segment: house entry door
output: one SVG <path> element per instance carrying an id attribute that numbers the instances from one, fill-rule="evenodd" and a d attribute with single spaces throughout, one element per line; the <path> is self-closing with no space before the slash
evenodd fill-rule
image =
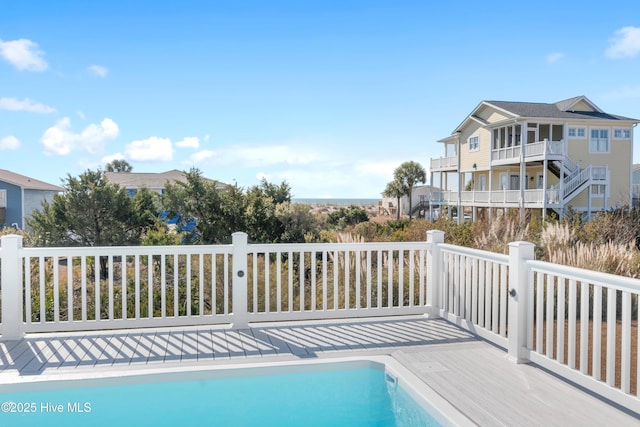
<path id="1" fill-rule="evenodd" d="M 512 174 L 510 177 L 510 190 L 519 190 L 520 188 L 520 176 L 517 174 Z"/>
<path id="2" fill-rule="evenodd" d="M 527 133 L 527 143 L 529 144 L 531 143 L 538 142 L 539 137 L 538 136 L 538 127 L 537 123 L 530 123 L 528 124 Z"/>

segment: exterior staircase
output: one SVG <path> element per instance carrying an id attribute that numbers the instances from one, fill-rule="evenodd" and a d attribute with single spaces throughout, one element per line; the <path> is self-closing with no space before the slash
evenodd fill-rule
<path id="1" fill-rule="evenodd" d="M 596 166 L 590 165 L 584 168 L 565 155 L 562 160 L 555 160 L 548 163 L 548 169 L 557 177 L 561 180 L 561 183 L 552 186 L 551 189 L 557 191 L 560 207 L 553 210 L 559 211 L 563 210 L 567 203 L 581 193 L 591 185 L 596 184 L 606 185 L 608 172 L 606 166 Z"/>

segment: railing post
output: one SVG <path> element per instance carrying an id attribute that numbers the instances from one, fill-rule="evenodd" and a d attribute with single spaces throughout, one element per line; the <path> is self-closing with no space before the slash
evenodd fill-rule
<path id="1" fill-rule="evenodd" d="M 23 285 L 20 251 L 22 248 L 22 243 L 23 237 L 16 235 L 7 235 L 1 237 L 1 272 L 0 291 L 2 295 L 2 341 L 22 339 L 24 335 L 23 328 Z"/>
<path id="2" fill-rule="evenodd" d="M 247 234 L 243 232 L 237 232 L 232 234 L 233 256 L 232 264 L 233 268 L 232 281 L 232 299 L 233 320 L 232 329 L 239 329 L 248 328 L 248 312 L 247 306 L 248 302 L 247 289 L 247 257 L 248 251 L 247 238 Z"/>
<path id="3" fill-rule="evenodd" d="M 426 297 L 427 313 L 429 317 L 434 318 L 439 317 L 440 288 L 442 284 L 441 277 L 441 261 L 439 244 L 444 243 L 444 232 L 437 230 L 427 231 L 427 242 L 429 243 L 427 255 L 427 282 Z"/>
<path id="4" fill-rule="evenodd" d="M 535 245 L 531 243 L 522 241 L 509 243 L 509 293 L 508 318 L 508 357 L 516 363 L 525 363 L 529 361 L 528 350 L 526 347 L 528 328 L 532 326 L 527 324 L 527 320 L 529 288 L 530 284 L 528 282 L 529 278 L 526 262 L 535 258 Z"/>

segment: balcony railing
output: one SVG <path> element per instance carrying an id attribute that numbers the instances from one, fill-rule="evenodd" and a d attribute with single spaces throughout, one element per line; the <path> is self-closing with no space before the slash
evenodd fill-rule
<path id="1" fill-rule="evenodd" d="M 471 204 L 479 206 L 500 205 L 507 205 L 511 206 L 519 204 L 520 198 L 520 190 L 498 190 L 494 191 L 461 191 L 460 196 L 461 204 Z M 538 207 L 542 207 L 546 195 L 547 203 L 557 203 L 557 190 L 551 189 L 546 191 L 541 189 L 524 190 L 524 200 L 525 206 L 533 207 L 532 205 Z M 450 204 L 456 204 L 458 200 L 458 193 L 455 191 L 445 191 L 443 194 L 443 201 Z"/>
<path id="2" fill-rule="evenodd" d="M 449 157 L 431 158 L 430 169 L 432 171 L 436 170 L 449 169 L 456 168 L 458 165 L 458 161 L 457 156 L 453 156 Z"/>
<path id="3" fill-rule="evenodd" d="M 552 141 L 544 140 L 524 145 L 524 155 L 525 159 L 534 157 L 555 156 L 563 155 L 566 151 L 566 144 L 562 141 Z M 491 155 L 491 161 L 519 161 L 521 154 L 522 145 L 517 146 L 508 147 L 497 149 L 493 149 Z"/>

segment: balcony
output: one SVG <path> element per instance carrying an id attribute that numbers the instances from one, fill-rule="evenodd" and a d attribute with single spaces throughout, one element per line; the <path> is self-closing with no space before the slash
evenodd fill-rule
<path id="1" fill-rule="evenodd" d="M 566 144 L 562 141 L 552 141 L 544 140 L 524 145 L 524 155 L 525 161 L 558 160 L 566 153 Z M 522 146 L 519 145 L 515 146 L 507 147 L 492 150 L 491 157 L 492 165 L 508 164 L 520 162 Z"/>
<path id="2" fill-rule="evenodd" d="M 458 161 L 457 156 L 452 156 L 449 157 L 432 158 L 430 162 L 430 171 L 434 172 L 447 171 L 453 171 L 457 170 L 458 165 Z"/>
<path id="3" fill-rule="evenodd" d="M 462 191 L 460 194 L 460 200 L 462 205 L 483 207 L 519 207 L 520 199 L 520 190 L 497 190 L 495 191 Z M 531 208 L 543 208 L 545 201 L 547 205 L 554 205 L 559 203 L 559 194 L 557 189 L 552 188 L 547 190 L 539 189 L 524 190 L 524 207 Z M 442 196 L 444 203 L 453 204 L 457 204 L 458 200 L 458 192 L 454 191 L 443 191 Z"/>

